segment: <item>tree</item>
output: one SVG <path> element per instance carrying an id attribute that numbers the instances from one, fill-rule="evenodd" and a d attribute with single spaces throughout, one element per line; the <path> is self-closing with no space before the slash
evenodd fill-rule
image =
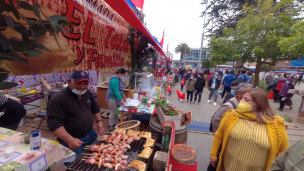
<path id="1" fill-rule="evenodd" d="M 279 41 L 279 46 L 281 51 L 286 54 L 291 56 L 304 57 L 304 38 L 303 40 L 304 34 L 304 21 L 300 21 L 302 22 L 299 22 L 294 25 L 293 26 L 291 32 L 292 32 L 291 36 Z"/>
<path id="2" fill-rule="evenodd" d="M 207 9 L 203 12 L 202 13 L 201 17 L 205 17 L 203 16 L 206 15 L 208 16 L 207 24 L 206 22 L 205 27 L 209 26 L 209 29 L 206 31 L 211 35 L 219 37 L 219 36 L 223 36 L 223 29 L 226 28 L 231 28 L 235 29 L 238 22 L 241 18 L 245 16 L 245 14 L 246 13 L 242 12 L 242 9 L 245 4 L 249 5 L 253 5 L 257 4 L 258 0 L 211 0 L 208 3 Z M 204 5 L 205 3 L 206 2 L 201 3 Z"/>
<path id="3" fill-rule="evenodd" d="M 188 45 L 187 43 L 180 43 L 175 49 L 175 53 L 181 53 L 180 55 L 180 59 L 179 66 L 182 66 L 183 57 L 184 53 L 190 54 L 191 50 L 191 49 Z"/>
<path id="4" fill-rule="evenodd" d="M 38 38 L 45 38 L 44 35 L 48 32 L 58 43 L 58 35 L 61 31 L 67 34 L 70 30 L 69 26 L 71 25 L 76 26 L 68 21 L 67 17 L 59 15 L 53 15 L 48 18 L 44 16 L 37 2 L 32 5 L 26 1 L 12 0 L 8 0 L 8 4 L 5 0 L 0 0 L 0 62 L 6 60 L 14 61 L 22 63 L 27 63 L 26 57 L 37 57 L 41 55 L 45 51 L 50 51 L 49 49 L 40 43 Z M 0 67 L 0 89 L 8 89 L 17 86 L 18 84 L 10 82 L 2 82 L 7 78 L 9 71 L 8 71 Z M 12 29 L 21 34 L 22 39 L 15 37 L 8 38 L 2 32 L 9 28 Z M 28 18 L 21 14 L 19 12 L 16 7 L 33 12 L 36 16 L 36 18 Z M 22 25 L 20 22 L 26 23 Z M 14 18 L 17 19 L 15 22 Z M 57 43 L 59 47 L 61 46 Z"/>
<path id="5" fill-rule="evenodd" d="M 210 68 L 214 68 L 215 66 L 215 64 L 213 60 L 212 59 L 204 58 L 201 63 L 202 67 L 209 70 Z"/>
<path id="6" fill-rule="evenodd" d="M 290 36 L 291 31 L 291 27 L 298 20 L 299 12 L 302 8 L 301 4 L 298 3 L 291 0 L 283 0 L 279 2 L 273 2 L 273 0 L 260 0 L 256 6 L 244 6 L 243 11 L 247 16 L 240 20 L 237 25 L 235 30 L 231 28 L 227 28 L 223 30 L 223 37 L 216 38 L 214 35 L 211 39 L 210 48 L 212 51 L 213 60 L 223 63 L 228 62 L 233 60 L 237 61 L 239 60 L 243 62 L 256 62 L 256 64 L 254 85 L 257 86 L 259 79 L 259 72 L 262 64 L 275 65 L 276 62 L 286 60 L 291 60 L 298 57 L 288 55 L 281 52 L 279 47 L 278 42 L 285 38 Z"/>

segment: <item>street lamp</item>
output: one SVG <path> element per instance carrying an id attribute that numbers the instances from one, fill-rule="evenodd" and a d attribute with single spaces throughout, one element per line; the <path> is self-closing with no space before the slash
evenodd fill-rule
<path id="1" fill-rule="evenodd" d="M 204 41 L 204 37 L 205 23 L 207 12 L 207 8 L 208 0 L 203 0 L 202 4 L 206 4 L 205 13 L 204 20 L 203 31 L 202 35 L 201 44 L 199 58 L 198 68 L 200 71 L 201 67 L 201 63 L 202 51 Z"/>

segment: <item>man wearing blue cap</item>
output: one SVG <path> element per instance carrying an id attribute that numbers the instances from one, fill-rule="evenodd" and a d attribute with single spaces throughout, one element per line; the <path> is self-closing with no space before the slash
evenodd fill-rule
<path id="1" fill-rule="evenodd" d="M 101 134 L 104 129 L 100 114 L 100 108 L 96 101 L 94 96 L 88 89 L 89 82 L 89 78 L 88 74 L 82 71 L 76 71 L 72 73 L 71 77 L 68 81 L 69 86 L 61 91 L 52 96 L 48 104 L 47 110 L 48 122 L 48 126 L 51 131 L 57 136 L 57 140 L 63 145 L 69 148 L 75 152 L 77 156 L 83 152 L 83 148 L 87 145 L 91 144 L 97 139 L 97 134 L 93 128 L 93 116 L 97 123 L 98 133 Z"/>

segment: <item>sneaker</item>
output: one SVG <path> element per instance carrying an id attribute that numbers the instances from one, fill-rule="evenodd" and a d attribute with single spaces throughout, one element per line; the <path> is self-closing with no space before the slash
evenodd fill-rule
<path id="1" fill-rule="evenodd" d="M 284 109 L 278 108 L 279 111 L 282 111 Z"/>
<path id="2" fill-rule="evenodd" d="M 115 130 L 115 126 L 109 126 L 108 129 L 108 133 L 110 133 Z"/>
<path id="3" fill-rule="evenodd" d="M 216 101 L 215 103 L 214 101 L 214 105 L 217 105 Z"/>
<path id="4" fill-rule="evenodd" d="M 210 100 L 207 100 L 207 103 L 210 103 Z"/>
<path id="5" fill-rule="evenodd" d="M 195 102 L 196 101 L 193 101 L 193 105 Z"/>

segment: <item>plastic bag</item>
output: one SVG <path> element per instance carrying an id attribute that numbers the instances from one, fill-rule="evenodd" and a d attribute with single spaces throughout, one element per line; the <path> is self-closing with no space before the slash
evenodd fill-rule
<path id="1" fill-rule="evenodd" d="M 268 99 L 273 99 L 274 94 L 272 90 L 268 95 Z"/>

